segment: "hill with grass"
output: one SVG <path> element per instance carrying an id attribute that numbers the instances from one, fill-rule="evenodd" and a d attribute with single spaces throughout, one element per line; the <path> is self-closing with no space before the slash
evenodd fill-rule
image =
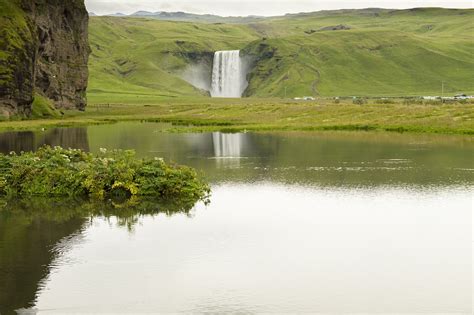
<path id="1" fill-rule="evenodd" d="M 193 97 L 209 95 L 198 82 L 201 77 L 210 77 L 213 55 L 216 50 L 241 49 L 241 54 L 249 63 L 249 86 L 243 95 L 251 97 L 293 97 L 307 95 L 327 97 L 332 96 L 385 96 L 440 95 L 443 81 L 445 94 L 474 93 L 474 10 L 424 8 L 407 10 L 394 10 L 376 9 L 325 11 L 268 18 L 246 23 L 224 23 L 164 21 L 143 17 L 91 17 L 89 30 L 91 47 L 89 97 L 94 101 L 120 99 L 144 101 L 148 98 Z"/>

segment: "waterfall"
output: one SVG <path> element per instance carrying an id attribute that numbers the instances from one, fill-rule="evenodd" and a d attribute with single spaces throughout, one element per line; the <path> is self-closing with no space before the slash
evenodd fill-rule
<path id="1" fill-rule="evenodd" d="M 212 97 L 230 97 L 240 98 L 245 87 L 245 77 L 240 56 L 240 50 L 233 50 L 231 51 L 219 51 L 215 52 L 212 71 L 211 94 Z"/>

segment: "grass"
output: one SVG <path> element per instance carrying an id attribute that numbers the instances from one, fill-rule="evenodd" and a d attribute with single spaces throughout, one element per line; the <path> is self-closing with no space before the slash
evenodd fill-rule
<path id="1" fill-rule="evenodd" d="M 203 96 L 203 92 L 193 87 L 180 77 L 189 64 L 201 64 L 209 69 L 214 50 L 240 49 L 255 58 L 256 62 L 250 73 L 250 83 L 246 94 L 251 97 L 292 97 L 308 95 L 319 96 L 383 96 L 440 95 L 443 80 L 447 96 L 461 92 L 474 93 L 474 61 L 472 57 L 474 53 L 474 9 L 458 10 L 428 8 L 416 10 L 348 10 L 319 12 L 267 19 L 258 22 L 235 24 L 221 24 L 159 21 L 151 19 L 131 18 L 92 17 L 90 23 L 90 40 L 92 48 L 89 98 L 94 101 L 110 97 L 114 103 L 124 97 L 124 103 L 130 103 L 134 97 L 137 104 L 144 104 L 155 98 L 192 97 Z M 343 24 L 351 29 L 340 31 L 321 31 L 322 27 Z"/>
<path id="2" fill-rule="evenodd" d="M 54 107 L 53 102 L 48 99 L 38 94 L 36 94 L 33 101 L 32 106 L 32 110 L 31 117 L 36 119 L 47 118 L 57 118 L 61 117 L 61 113 L 56 109 Z"/>
<path id="3" fill-rule="evenodd" d="M 173 122 L 176 126 L 171 131 L 214 131 L 218 130 L 227 132 L 244 131 L 291 130 L 309 131 L 326 130 L 342 130 L 434 133 L 474 135 L 474 106 L 470 104 L 409 104 L 400 100 L 390 104 L 377 104 L 372 101 L 365 105 L 354 105 L 351 100 L 343 100 L 337 105 L 331 100 L 320 99 L 314 102 L 300 102 L 289 100 L 254 98 L 244 99 L 209 99 L 204 97 L 200 99 L 164 99 L 158 98 L 146 104 L 97 103 L 89 105 L 86 112 L 67 111 L 61 119 L 14 121 L 0 123 L 0 130 L 10 130 L 33 129 L 109 123 L 132 120 Z"/>

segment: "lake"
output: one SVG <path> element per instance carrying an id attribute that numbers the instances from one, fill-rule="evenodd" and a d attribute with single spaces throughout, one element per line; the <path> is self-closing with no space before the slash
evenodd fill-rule
<path id="1" fill-rule="evenodd" d="M 220 133 L 168 133 L 168 124 L 128 122 L 114 124 L 30 132 L 8 132 L 0 134 L 0 153 L 34 150 L 44 144 L 82 149 L 97 152 L 101 149 L 136 149 L 138 156 L 157 157 L 198 168 L 213 186 L 210 205 L 198 204 L 190 211 L 176 211 L 165 206 L 153 214 L 124 207 L 113 210 L 86 201 L 64 202 L 57 200 L 26 200 L 0 205 L 0 314 L 14 312 L 32 314 L 160 312 L 167 313 L 432 313 L 471 314 L 473 297 L 472 283 L 473 238 L 474 142 L 472 137 L 358 132 L 326 132 L 322 133 L 284 132 L 224 134 Z M 98 210 L 85 215 L 84 208 Z"/>

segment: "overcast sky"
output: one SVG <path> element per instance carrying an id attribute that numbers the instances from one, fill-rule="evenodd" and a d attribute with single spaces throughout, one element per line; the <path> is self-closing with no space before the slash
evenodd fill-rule
<path id="1" fill-rule="evenodd" d="M 207 13 L 227 16 L 231 15 L 235 16 L 240 15 L 262 15 L 266 16 L 275 15 L 281 15 L 287 13 L 308 12 L 322 10 L 326 10 L 346 8 L 365 8 L 369 7 L 386 8 L 440 7 L 455 8 L 473 8 L 473 0 L 85 0 L 86 4 L 89 11 L 100 15 L 118 12 L 129 14 L 139 10 L 154 11 L 183 11 L 193 13 L 203 14 Z"/>

